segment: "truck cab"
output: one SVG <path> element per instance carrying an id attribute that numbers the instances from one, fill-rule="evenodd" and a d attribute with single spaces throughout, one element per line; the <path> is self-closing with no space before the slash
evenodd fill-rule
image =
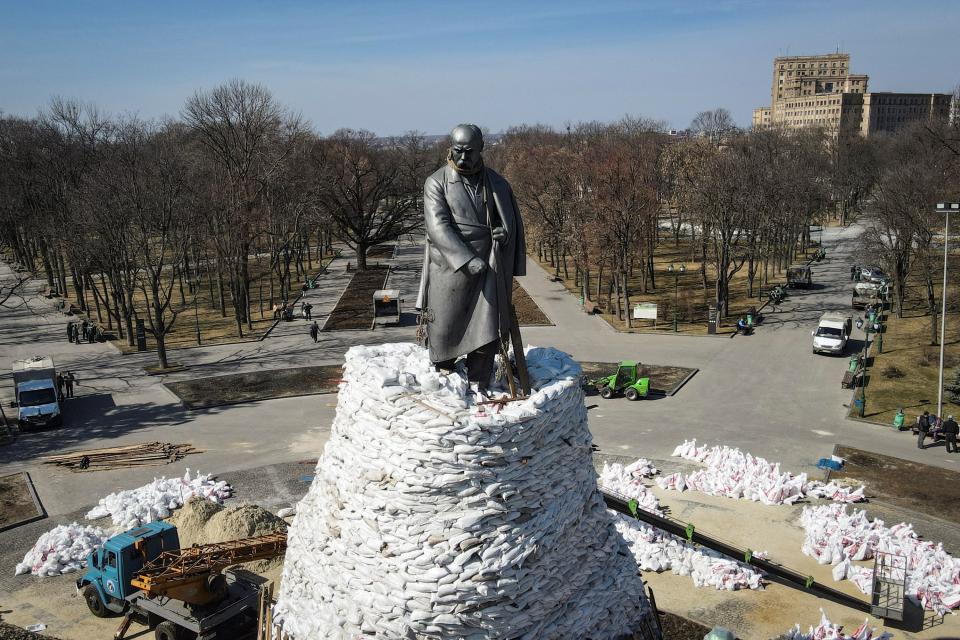
<path id="1" fill-rule="evenodd" d="M 131 585 L 132 578 L 148 562 L 156 558 L 163 552 L 179 549 L 179 539 L 175 526 L 158 520 L 112 537 L 90 554 L 87 561 L 88 569 L 77 582 L 77 588 L 82 592 L 91 612 L 100 617 L 115 613 L 122 613 L 126 608 L 128 598 L 139 590 Z"/>
<path id="2" fill-rule="evenodd" d="M 786 272 L 787 278 L 787 286 L 794 288 L 810 288 L 812 285 L 812 276 L 810 266 L 803 264 L 794 264 L 789 267 Z"/>
<path id="3" fill-rule="evenodd" d="M 13 404 L 18 408 L 18 422 L 20 429 L 24 431 L 33 428 L 58 427 L 62 425 L 62 416 L 56 381 L 56 372 L 52 358 L 37 356 L 32 358 L 14 362 L 12 371 L 15 391 L 15 400 Z"/>
<path id="4" fill-rule="evenodd" d="M 816 329 L 812 332 L 813 340 L 812 350 L 814 354 L 820 353 L 839 354 L 843 353 L 852 330 L 852 318 L 840 313 L 828 312 L 823 314 Z"/>

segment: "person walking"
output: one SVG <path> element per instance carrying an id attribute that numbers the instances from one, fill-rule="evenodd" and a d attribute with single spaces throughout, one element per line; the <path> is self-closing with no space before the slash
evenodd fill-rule
<path id="1" fill-rule="evenodd" d="M 62 401 L 64 398 L 64 386 L 65 384 L 63 375 L 61 372 L 57 372 L 56 381 L 58 393 L 58 400 Z"/>
<path id="2" fill-rule="evenodd" d="M 312 305 L 308 302 L 303 302 L 303 312 L 306 320 L 308 321 L 312 320 Z"/>
<path id="3" fill-rule="evenodd" d="M 954 419 L 953 415 L 948 415 L 947 419 L 942 426 L 942 431 L 946 440 L 946 453 L 957 453 L 957 436 L 960 431 L 960 426 Z"/>
<path id="4" fill-rule="evenodd" d="M 64 378 L 66 389 L 66 398 L 74 398 L 74 386 L 76 379 L 72 371 L 68 371 Z"/>
<path id="5" fill-rule="evenodd" d="M 319 328 L 318 324 L 315 320 L 310 327 L 309 333 L 314 343 L 318 343 L 318 338 Z"/>
<path id="6" fill-rule="evenodd" d="M 924 449 L 925 445 L 924 443 L 930 428 L 930 422 L 929 411 L 925 411 L 918 419 L 917 426 L 918 435 L 917 448 Z"/>
<path id="7" fill-rule="evenodd" d="M 66 327 L 67 334 L 68 342 L 72 342 L 73 331 L 74 321 L 69 321 Z"/>
<path id="8" fill-rule="evenodd" d="M 856 273 L 857 267 L 856 265 L 851 265 L 850 270 L 850 280 L 853 281 Z"/>

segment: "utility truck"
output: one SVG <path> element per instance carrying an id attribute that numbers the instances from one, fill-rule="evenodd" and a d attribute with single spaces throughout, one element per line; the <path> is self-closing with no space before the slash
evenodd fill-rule
<path id="1" fill-rule="evenodd" d="M 44 356 L 36 356 L 31 358 L 14 361 L 12 369 L 15 391 L 15 401 L 11 404 L 18 409 L 18 427 L 23 431 L 34 428 L 58 427 L 62 425 L 61 408 L 56 379 L 56 372 L 52 358 Z"/>
<path id="2" fill-rule="evenodd" d="M 134 619 L 153 629 L 156 640 L 202 640 L 243 638 L 256 624 L 262 586 L 239 571 L 223 571 L 230 565 L 281 556 L 286 550 L 287 533 L 281 532 L 227 542 L 193 546 L 181 550 L 176 526 L 158 520 L 114 536 L 92 552 L 87 560 L 88 568 L 76 584 L 92 614 L 98 617 L 123 614 L 124 618 L 115 636 L 117 640 L 121 639 Z"/>

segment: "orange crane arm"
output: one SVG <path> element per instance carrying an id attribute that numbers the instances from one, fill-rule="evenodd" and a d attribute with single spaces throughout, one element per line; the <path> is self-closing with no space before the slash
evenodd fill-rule
<path id="1" fill-rule="evenodd" d="M 224 568 L 236 564 L 277 557 L 285 552 L 287 539 L 286 531 L 220 543 L 198 545 L 188 548 L 164 552 L 137 572 L 131 580 L 133 586 L 152 596 L 165 595 L 194 604 L 205 604 L 213 598 L 207 588 L 210 577 L 218 574 Z"/>

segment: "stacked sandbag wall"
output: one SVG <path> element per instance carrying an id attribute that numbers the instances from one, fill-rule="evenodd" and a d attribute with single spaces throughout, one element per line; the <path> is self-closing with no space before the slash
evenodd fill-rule
<path id="1" fill-rule="evenodd" d="M 459 375 L 441 375 L 432 368 L 425 350 L 410 343 L 351 348 L 347 355 L 331 437 L 317 465 L 315 478 L 291 525 L 281 588 L 275 614 L 281 634 L 288 639 L 343 638 L 506 639 L 618 638 L 649 624 L 650 611 L 636 564 L 597 491 L 578 365 L 567 355 L 552 349 L 528 348 L 527 356 L 534 391 L 528 399 L 501 404 L 480 404 Z"/>

